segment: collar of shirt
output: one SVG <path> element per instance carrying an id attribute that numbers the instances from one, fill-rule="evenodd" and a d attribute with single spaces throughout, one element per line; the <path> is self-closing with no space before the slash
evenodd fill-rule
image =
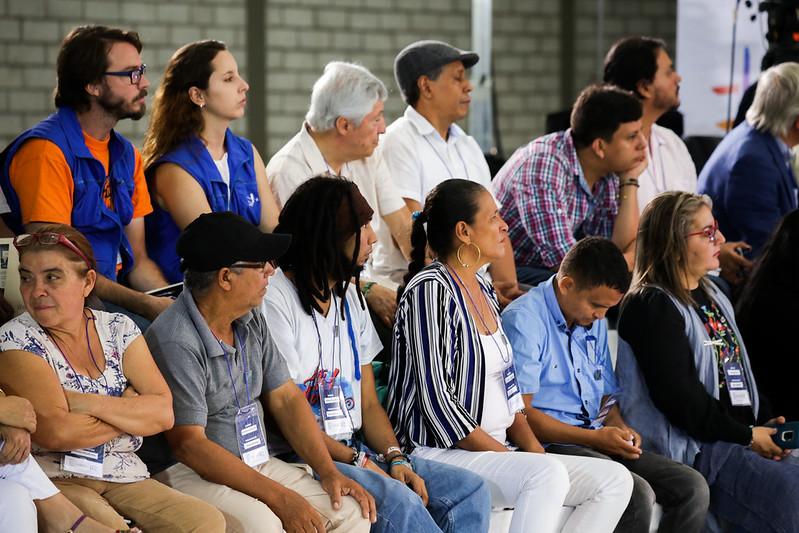
<path id="1" fill-rule="evenodd" d="M 300 133 L 300 145 L 303 155 L 311 170 L 311 176 L 316 176 L 327 173 L 333 173 L 315 141 L 309 131 L 310 126 L 304 121 Z M 348 162 L 342 166 L 340 173 L 336 175 L 351 179 Z"/>
<path id="2" fill-rule="evenodd" d="M 551 318 L 554 322 L 558 329 L 565 333 L 569 331 L 569 327 L 557 300 L 554 287 L 557 276 L 554 275 L 545 282 L 543 284 L 544 299 L 546 306 Z"/>
<path id="3" fill-rule="evenodd" d="M 773 135 L 774 138 L 779 148 L 785 159 L 787 165 L 789 166 L 792 164 L 794 157 L 793 151 L 791 149 L 779 136 Z"/>
<path id="4" fill-rule="evenodd" d="M 584 171 L 578 157 L 576 147 L 571 132 L 570 128 L 563 133 L 562 144 L 562 153 L 567 154 L 568 162 L 572 169 L 572 173 L 576 182 L 588 197 L 589 201 L 593 204 L 594 198 L 594 194 L 585 177 Z M 602 182 L 613 178 L 615 175 L 611 173 L 600 178 L 594 186 L 595 188 Z"/>
<path id="5" fill-rule="evenodd" d="M 194 324 L 195 328 L 206 353 L 209 358 L 223 356 L 225 353 L 217 338 L 210 329 L 204 317 L 200 312 L 192 295 L 190 290 L 187 289 L 182 292 L 173 305 L 181 305 Z M 253 309 L 241 317 L 237 318 L 233 323 L 234 332 L 239 332 L 242 336 L 242 340 L 246 345 L 247 339 L 248 326 L 253 317 Z"/>
<path id="6" fill-rule="evenodd" d="M 454 123 L 450 125 L 448 138 L 445 142 L 438 133 L 432 124 L 422 115 L 412 107 L 408 106 L 405 111 L 404 115 L 414 127 L 420 136 L 429 136 L 436 140 L 449 144 L 455 144 L 466 134 L 458 125 Z"/>

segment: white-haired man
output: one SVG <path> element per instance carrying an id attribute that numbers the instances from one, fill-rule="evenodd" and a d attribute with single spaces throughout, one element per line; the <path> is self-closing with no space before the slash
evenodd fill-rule
<path id="1" fill-rule="evenodd" d="M 326 65 L 323 75 L 313 85 L 310 106 L 300 131 L 270 159 L 266 167 L 268 180 L 281 206 L 298 186 L 313 177 L 325 173 L 346 178 L 355 182 L 372 209 L 379 215 L 373 223 L 378 239 L 371 264 L 367 265 L 366 275 L 361 277 L 361 289 L 371 310 L 383 324 L 390 327 L 396 307 L 396 285 L 379 274 L 386 272 L 385 265 L 399 261 L 407 263 L 410 252 L 411 216 L 380 155 L 375 153 L 380 135 L 386 131 L 383 110 L 387 92 L 385 85 L 367 69 L 357 64 L 336 61 Z"/>
<path id="2" fill-rule="evenodd" d="M 791 164 L 793 159 L 791 148 L 799 143 L 799 64 L 791 62 L 771 67 L 760 78 L 753 103 L 746 115 L 746 119 L 723 139 L 700 173 L 698 187 L 700 193 L 709 195 L 713 200 L 713 211 L 720 229 L 728 240 L 741 240 L 751 244 L 754 257 L 759 254 L 768 237 L 782 217 L 799 206 L 797 199 L 799 192 Z"/>

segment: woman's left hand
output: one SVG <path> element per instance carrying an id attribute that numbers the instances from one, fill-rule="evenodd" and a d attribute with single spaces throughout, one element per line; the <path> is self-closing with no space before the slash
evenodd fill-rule
<path id="1" fill-rule="evenodd" d="M 89 394 L 72 391 L 64 389 L 64 393 L 71 413 L 90 414 L 89 410 L 90 400 L 93 395 Z"/>
<path id="2" fill-rule="evenodd" d="M 409 486 L 422 500 L 425 506 L 427 506 L 429 499 L 424 480 L 410 468 L 405 465 L 398 464 L 396 465 L 390 466 L 390 475 L 395 479 Z"/>

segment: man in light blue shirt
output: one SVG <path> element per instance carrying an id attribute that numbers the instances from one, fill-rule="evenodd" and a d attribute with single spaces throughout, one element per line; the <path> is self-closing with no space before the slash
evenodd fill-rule
<path id="1" fill-rule="evenodd" d="M 702 476 L 693 469 L 642 449 L 640 435 L 625 424 L 615 399 L 618 389 L 608 345 L 608 328 L 604 317 L 609 308 L 618 304 L 630 283 L 630 274 L 622 253 L 610 240 L 591 236 L 580 241 L 566 254 L 557 274 L 511 303 L 502 314 L 502 323 L 512 346 L 519 385 L 527 406 L 528 423 L 549 452 L 612 459 L 625 465 L 633 473 L 634 489 L 629 505 L 615 530 L 627 532 L 648 532 L 655 500 L 663 506 L 664 514 L 660 524 L 660 531 L 699 531 L 703 528 L 709 503 L 709 490 Z"/>

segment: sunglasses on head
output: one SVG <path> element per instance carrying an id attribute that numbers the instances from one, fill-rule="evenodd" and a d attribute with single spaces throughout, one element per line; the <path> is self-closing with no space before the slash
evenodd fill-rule
<path id="1" fill-rule="evenodd" d="M 92 267 L 90 262 L 86 256 L 78 247 L 62 234 L 50 232 L 43 233 L 37 233 L 21 234 L 14 237 L 13 242 L 14 246 L 19 251 L 32 244 L 37 243 L 45 246 L 54 245 L 61 245 L 78 255 L 90 270 Z"/>

